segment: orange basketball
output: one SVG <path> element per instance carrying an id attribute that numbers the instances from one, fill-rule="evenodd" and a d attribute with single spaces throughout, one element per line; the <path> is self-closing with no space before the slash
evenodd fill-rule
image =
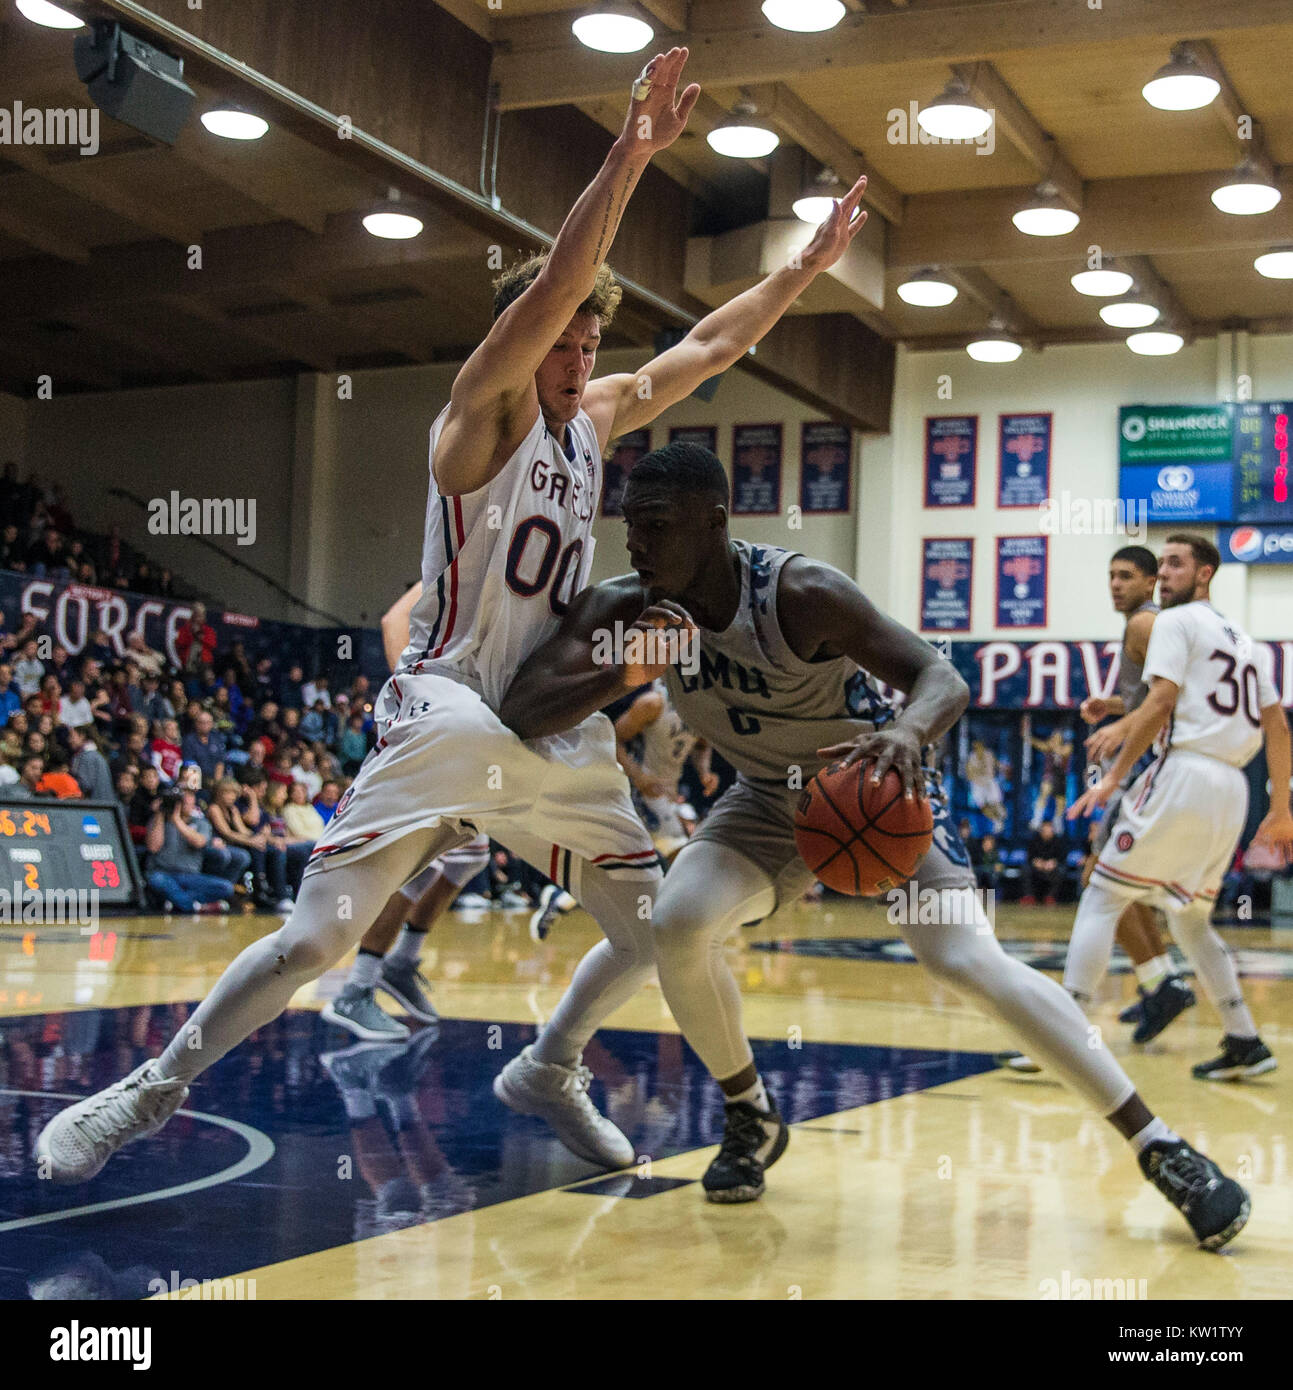
<path id="1" fill-rule="evenodd" d="M 858 761 L 846 767 L 836 763 L 820 771 L 803 791 L 795 815 L 796 846 L 803 860 L 819 880 L 837 892 L 857 896 L 873 896 L 899 886 L 912 876 L 932 842 L 933 817 L 928 799 L 905 799 L 897 771 L 889 770 L 879 785 L 873 784 L 868 767 Z"/>

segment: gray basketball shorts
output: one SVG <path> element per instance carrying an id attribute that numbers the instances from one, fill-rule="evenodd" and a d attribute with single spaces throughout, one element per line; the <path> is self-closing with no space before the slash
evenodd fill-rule
<path id="1" fill-rule="evenodd" d="M 779 784 L 759 784 L 739 778 L 720 798 L 688 843 L 710 842 L 727 846 L 752 861 L 772 879 L 779 906 L 796 901 L 816 879 L 799 855 L 794 838 L 794 813 L 803 791 L 788 789 Z M 940 799 L 932 800 L 935 813 L 934 842 L 911 881 L 917 889 L 974 888 L 975 882 L 967 852 Z"/>

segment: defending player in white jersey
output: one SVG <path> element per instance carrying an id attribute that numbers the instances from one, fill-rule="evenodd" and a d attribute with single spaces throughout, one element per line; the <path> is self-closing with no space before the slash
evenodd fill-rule
<path id="1" fill-rule="evenodd" d="M 788 1131 L 759 1075 L 742 1023 L 739 988 L 723 953 L 728 936 L 798 897 L 812 876 L 796 850 L 793 815 L 804 783 L 830 761 L 867 762 L 876 781 L 892 766 L 910 797 L 928 794 L 921 754 L 954 724 L 970 697 L 964 682 L 925 642 L 877 610 L 844 574 L 809 557 L 729 538 L 727 477 L 715 454 L 680 441 L 646 455 L 630 472 L 622 504 L 634 573 L 589 589 L 572 604 L 557 633 L 523 665 L 499 713 L 517 731 L 533 736 L 565 727 L 643 677 L 627 644 L 623 666 L 597 668 L 598 637 L 621 623 L 674 623 L 694 630 L 700 662 L 696 674 L 647 666 L 647 676 L 664 675 L 680 713 L 737 771 L 739 776 L 671 866 L 653 916 L 662 992 L 682 1031 L 724 1092 L 727 1121 L 724 1142 L 701 1183 L 710 1201 L 745 1202 L 762 1195 L 765 1171 L 787 1147 Z M 1154 1116 L 1107 1048 L 1091 1047 L 1086 1019 L 1057 983 L 1004 953 L 978 900 L 968 856 L 940 795 L 934 795 L 934 842 L 912 882 L 921 899 L 937 897 L 937 921 L 907 913 L 903 934 L 925 970 L 1013 1030 L 1131 1143 L 1144 1173 L 1185 1217 L 1201 1246 L 1218 1249 L 1243 1228 L 1250 1206 L 1244 1189 Z M 875 689 L 869 674 L 908 694 L 901 713 Z"/>
<path id="2" fill-rule="evenodd" d="M 510 1108 L 545 1118 L 572 1153 L 606 1166 L 628 1166 L 633 1146 L 591 1103 L 581 1052 L 602 1018 L 646 982 L 655 968 L 649 913 L 660 878 L 657 855 L 631 805 L 608 718 L 598 713 L 566 733 L 523 744 L 494 713 L 518 666 L 551 634 L 588 573 L 604 449 L 609 440 L 643 425 L 746 354 L 818 275 L 842 256 L 866 217 L 858 210 L 866 179 L 858 180 L 791 262 L 711 314 L 640 372 L 590 380 L 600 335 L 622 296 L 605 262 L 630 196 L 652 157 L 680 135 L 700 88 L 676 94 L 687 50 L 653 57 L 635 83 L 622 134 L 565 221 L 550 252 L 515 267 L 496 282 L 494 327 L 455 377 L 449 404 L 432 425 L 421 600 L 413 608 L 410 643 L 376 703 L 379 738 L 312 854 L 291 921 L 243 951 L 159 1058 L 49 1121 L 35 1146 L 42 1173 L 59 1181 L 87 1181 L 122 1144 L 155 1133 L 184 1101 L 190 1080 L 286 1008 L 294 993 L 339 959 L 398 887 L 438 855 L 484 831 L 570 890 L 607 936 L 586 955 L 540 1036 L 495 1079 L 495 1092 Z"/>
<path id="3" fill-rule="evenodd" d="M 1161 611 L 1154 621 L 1143 672 L 1150 694 L 1111 741 L 1122 746 L 1113 767 L 1069 812 L 1074 817 L 1109 802 L 1134 764 L 1159 735 L 1157 759 L 1129 788 L 1080 902 L 1063 983 L 1082 1004 L 1090 1002 L 1108 966 L 1115 926 L 1128 901 L 1152 902 L 1167 908 L 1171 928 L 1226 1028 L 1220 1056 L 1192 1068 L 1199 1079 L 1231 1080 L 1272 1070 L 1277 1063 L 1259 1037 L 1227 948 L 1210 925 L 1210 913 L 1243 831 L 1248 809 L 1248 784 L 1243 769 L 1265 742 L 1270 779 L 1270 807 L 1256 838 L 1293 852 L 1293 819 L 1290 815 L 1290 733 L 1272 678 L 1270 649 L 1257 645 L 1210 604 L 1209 586 L 1221 563 L 1218 549 L 1204 537 L 1178 532 L 1165 542 L 1158 572 Z M 1114 752 L 1100 732 L 1087 741 L 1094 757 Z"/>
<path id="4" fill-rule="evenodd" d="M 658 680 L 642 688 L 616 719 L 617 755 L 635 791 L 635 798 L 655 845 L 666 862 L 685 844 L 690 834 L 679 813 L 678 788 L 684 765 L 691 756 L 707 797 L 719 784 L 718 776 L 712 771 L 710 746 L 689 731 L 671 702 L 664 681 Z M 635 757 L 630 744 L 640 741 L 641 759 Z"/>

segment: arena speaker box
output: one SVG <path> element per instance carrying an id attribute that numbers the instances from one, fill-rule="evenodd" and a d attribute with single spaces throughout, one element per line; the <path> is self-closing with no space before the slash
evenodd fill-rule
<path id="1" fill-rule="evenodd" d="M 182 81 L 183 60 L 168 55 L 110 20 L 95 20 L 88 31 L 75 39 L 74 54 L 78 76 L 86 84 L 90 97 L 105 114 L 157 140 L 173 145 L 189 116 L 196 100 L 196 93 Z"/>

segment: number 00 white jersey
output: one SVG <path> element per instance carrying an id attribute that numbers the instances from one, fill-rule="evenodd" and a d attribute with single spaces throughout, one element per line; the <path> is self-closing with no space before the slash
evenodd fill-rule
<path id="1" fill-rule="evenodd" d="M 1241 768 L 1255 755 L 1262 743 L 1261 710 L 1279 702 L 1272 678 L 1273 660 L 1270 649 L 1253 641 L 1203 599 L 1161 610 L 1152 627 L 1142 678 L 1164 677 L 1177 685 L 1180 692 L 1166 738 L 1167 746 L 1204 754 Z"/>
<path id="2" fill-rule="evenodd" d="M 422 565 L 423 593 L 410 614 L 410 643 L 401 657 L 398 673 L 439 672 L 467 682 L 496 710 L 519 666 L 555 629 L 571 598 L 585 585 L 594 546 L 591 530 L 601 486 L 600 453 L 592 420 L 581 410 L 567 428 L 568 456 L 540 416 L 515 452 L 488 487 L 461 496 L 443 496 L 430 475 Z M 431 426 L 429 466 L 447 416 L 447 406 Z"/>

